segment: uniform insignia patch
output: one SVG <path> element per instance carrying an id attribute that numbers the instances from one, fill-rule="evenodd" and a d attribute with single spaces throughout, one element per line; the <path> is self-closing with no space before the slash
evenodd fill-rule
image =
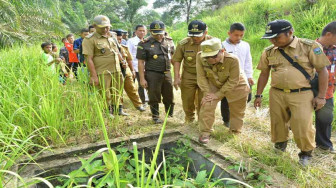
<path id="1" fill-rule="evenodd" d="M 194 58 L 191 57 L 187 57 L 187 60 L 190 61 Z"/>
<path id="2" fill-rule="evenodd" d="M 194 24 L 193 26 L 192 24 L 192 29 L 190 30 L 196 32 L 199 31 L 198 28 L 198 24 Z"/>
<path id="3" fill-rule="evenodd" d="M 155 24 L 154 28 L 156 29 L 160 29 L 160 25 L 159 24 Z"/>
<path id="4" fill-rule="evenodd" d="M 318 55 L 322 54 L 322 50 L 318 47 L 314 49 L 313 50 L 316 55 Z"/>
<path id="5" fill-rule="evenodd" d="M 154 48 L 154 44 L 153 45 L 152 43 L 151 48 Z"/>
<path id="6" fill-rule="evenodd" d="M 106 52 L 104 47 L 103 49 L 102 47 L 101 52 L 103 54 Z"/>
<path id="7" fill-rule="evenodd" d="M 272 33 L 271 26 L 272 25 L 268 25 L 266 28 L 266 32 L 264 33 Z"/>
<path id="8" fill-rule="evenodd" d="M 153 59 L 157 59 L 158 57 L 158 55 L 154 55 L 153 58 Z"/>
<path id="9" fill-rule="evenodd" d="M 181 45 L 185 45 L 184 44 L 188 43 L 188 38 L 186 38 L 182 40 L 178 43 Z"/>
<path id="10" fill-rule="evenodd" d="M 142 49 L 143 49 L 143 47 L 138 45 L 137 48 Z"/>
<path id="11" fill-rule="evenodd" d="M 202 51 L 205 52 L 212 52 L 212 50 L 209 46 L 205 46 L 204 50 Z"/>

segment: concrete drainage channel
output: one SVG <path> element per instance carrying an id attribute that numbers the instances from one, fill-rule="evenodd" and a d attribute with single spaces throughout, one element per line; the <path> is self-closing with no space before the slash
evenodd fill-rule
<path id="1" fill-rule="evenodd" d="M 102 148 L 106 148 L 105 142 L 97 142 L 99 143 L 81 145 L 75 147 L 58 149 L 51 152 L 40 155 L 36 160 L 36 164 L 25 165 L 19 173 L 24 179 L 29 179 L 32 177 L 48 177 L 63 174 L 68 174 L 72 171 L 78 169 L 81 165 L 79 158 L 87 159 L 96 151 Z M 193 162 L 193 168 L 188 169 L 190 172 L 195 174 L 200 170 L 207 170 L 207 173 L 211 171 L 214 165 L 217 165 L 213 173 L 212 177 L 223 178 L 230 178 L 242 181 L 242 178 L 234 170 L 229 170 L 229 166 L 233 165 L 231 161 L 226 159 L 225 157 L 209 149 L 205 146 L 200 144 L 196 141 L 188 138 L 179 131 L 166 131 L 163 137 L 162 143 L 160 148 L 165 151 L 165 155 L 168 155 L 166 153 L 172 152 L 170 149 L 176 146 L 178 140 L 182 141 L 182 143 L 187 143 L 191 148 L 187 154 Z M 147 160 L 151 157 L 152 152 L 155 148 L 160 132 L 136 136 L 124 137 L 110 140 L 111 142 L 111 148 L 115 148 L 123 143 L 126 148 L 132 149 L 132 143 L 137 142 L 139 153 L 141 153 L 144 149 Z M 32 186 L 33 187 L 39 188 L 49 187 L 42 183 Z M 51 181 L 54 186 L 60 184 L 56 179 Z M 22 165 L 16 168 L 21 169 Z M 19 183 L 17 179 L 15 183 Z M 96 159 L 102 158 L 100 156 Z M 158 155 L 162 157 L 162 154 Z M 158 160 L 163 160 L 159 158 Z M 20 164 L 25 164 L 24 162 Z"/>

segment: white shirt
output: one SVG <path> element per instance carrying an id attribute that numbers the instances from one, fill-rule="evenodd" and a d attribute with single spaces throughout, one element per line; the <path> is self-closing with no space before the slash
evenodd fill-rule
<path id="1" fill-rule="evenodd" d="M 142 40 L 136 36 L 132 38 L 131 38 L 127 41 L 127 45 L 130 52 L 133 58 L 132 62 L 134 70 L 136 71 L 134 72 L 138 72 L 138 59 L 136 57 L 138 43 Z"/>
<path id="2" fill-rule="evenodd" d="M 226 40 L 222 42 L 222 47 L 225 48 L 226 52 L 231 53 L 235 55 L 239 58 L 240 63 L 240 67 L 244 72 L 247 78 L 251 78 L 253 77 L 252 58 L 250 51 L 250 46 L 247 42 L 243 41 L 238 42 L 240 43 L 234 44 L 230 43 L 229 39 L 226 39 Z"/>

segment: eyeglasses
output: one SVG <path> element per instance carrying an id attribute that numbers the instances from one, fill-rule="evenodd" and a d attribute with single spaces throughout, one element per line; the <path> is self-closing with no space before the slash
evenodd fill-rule
<path id="1" fill-rule="evenodd" d="M 218 54 L 217 52 L 217 54 L 213 56 L 208 56 L 204 58 L 207 59 L 211 59 L 209 58 L 213 59 L 217 58 Z"/>

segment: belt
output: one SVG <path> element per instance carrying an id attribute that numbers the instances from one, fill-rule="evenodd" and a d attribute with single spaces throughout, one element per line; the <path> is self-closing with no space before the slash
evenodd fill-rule
<path id="1" fill-rule="evenodd" d="M 159 73 L 163 74 L 170 73 L 170 69 L 169 71 L 160 71 L 148 70 L 144 70 L 146 71 Z"/>
<path id="2" fill-rule="evenodd" d="M 309 90 L 311 90 L 311 88 L 306 88 L 292 89 L 283 89 L 272 87 L 275 89 L 282 91 L 286 93 L 299 92 Z"/>

